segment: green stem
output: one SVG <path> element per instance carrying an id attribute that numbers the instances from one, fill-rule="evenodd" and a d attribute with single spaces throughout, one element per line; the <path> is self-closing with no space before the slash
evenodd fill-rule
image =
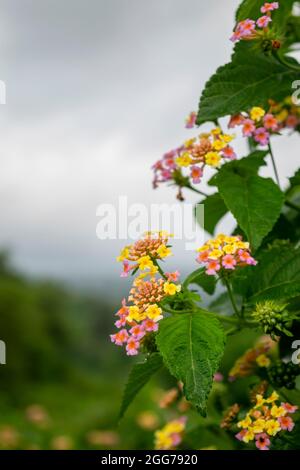
<path id="1" fill-rule="evenodd" d="M 285 58 L 283 57 L 276 51 L 274 54 L 277 59 L 281 64 L 286 66 L 287 67 L 291 70 L 295 71 L 300 72 L 300 65 L 298 64 L 293 64 L 285 60 Z"/>
<path id="2" fill-rule="evenodd" d="M 169 307 L 165 307 L 163 304 L 161 307 L 164 312 L 174 314 L 192 313 L 195 311 L 193 310 L 175 310 Z"/>
<path id="3" fill-rule="evenodd" d="M 208 197 L 208 194 L 204 193 L 204 192 L 197 189 L 190 185 L 187 185 L 186 188 L 190 189 L 192 191 L 205 197 Z"/>
<path id="4" fill-rule="evenodd" d="M 271 145 L 271 143 L 268 144 L 269 154 L 270 154 L 273 167 L 276 180 L 279 187 L 280 187 L 280 183 L 278 171 L 277 169 L 275 160 L 273 152 Z"/>
<path id="5" fill-rule="evenodd" d="M 300 212 L 300 207 L 293 203 L 294 202 L 289 201 L 285 201 L 285 205 L 288 207 L 289 207 L 294 210 Z"/>
<path id="6" fill-rule="evenodd" d="M 150 257 L 153 263 L 158 269 L 158 271 L 165 280 L 167 281 L 168 279 L 164 272 L 160 266 L 156 259 L 151 256 Z"/>
<path id="7" fill-rule="evenodd" d="M 236 304 L 233 293 L 232 288 L 230 282 L 227 278 L 224 277 L 223 279 L 228 292 L 229 297 L 234 311 L 237 317 L 239 318 L 241 317 L 240 312 Z"/>

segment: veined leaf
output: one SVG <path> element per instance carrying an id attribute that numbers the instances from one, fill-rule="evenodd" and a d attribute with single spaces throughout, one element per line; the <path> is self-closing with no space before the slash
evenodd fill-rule
<path id="1" fill-rule="evenodd" d="M 142 363 L 134 365 L 129 375 L 128 381 L 125 387 L 124 391 L 120 410 L 119 415 L 119 420 L 123 417 L 128 407 L 131 403 L 139 391 L 143 388 L 153 375 L 161 369 L 163 365 L 162 357 L 157 353 L 153 353 Z"/>
<path id="2" fill-rule="evenodd" d="M 187 399 L 204 415 L 206 411 L 206 401 L 213 382 L 213 375 L 217 370 L 224 351 L 225 340 L 225 336 L 220 322 L 216 319 L 210 313 L 203 310 L 199 310 L 196 312 L 177 315 L 165 319 L 160 322 L 160 328 L 156 339 L 158 347 L 163 357 L 164 362 L 172 375 L 177 379 L 182 381 L 184 385 L 184 393 Z"/>
<path id="3" fill-rule="evenodd" d="M 233 166 L 233 171 L 223 170 L 223 168 L 218 172 L 217 183 L 219 191 L 227 207 L 236 219 L 238 224 L 245 233 L 250 243 L 252 249 L 255 250 L 259 247 L 264 237 L 269 233 L 279 217 L 284 200 L 284 196 L 276 184 L 269 178 L 266 179 L 246 172 L 238 172 Z"/>
<path id="4" fill-rule="evenodd" d="M 274 57 L 265 55 L 261 53 L 253 52 L 251 44 L 239 44 L 232 58 L 232 62 L 224 66 L 220 67 L 207 83 L 200 99 L 197 121 L 198 125 L 208 121 L 214 121 L 222 116 L 233 115 L 245 111 L 254 106 L 261 106 L 267 108 L 269 99 L 273 99 L 279 101 L 291 94 L 291 83 L 299 78 L 297 72 L 292 71 L 287 67 L 276 61 Z"/>
<path id="5" fill-rule="evenodd" d="M 220 194 L 216 193 L 208 196 L 199 204 L 204 204 L 204 225 L 204 229 L 211 234 L 213 234 L 216 226 L 219 221 L 224 217 L 228 210 Z M 198 224 L 202 222 L 198 220 Z"/>

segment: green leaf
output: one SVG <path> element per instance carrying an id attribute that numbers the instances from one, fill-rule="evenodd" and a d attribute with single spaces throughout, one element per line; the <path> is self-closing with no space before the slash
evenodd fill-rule
<path id="1" fill-rule="evenodd" d="M 137 394 L 146 384 L 152 376 L 162 368 L 163 362 L 161 356 L 157 353 L 153 353 L 142 363 L 135 364 L 131 370 L 128 379 L 127 383 L 124 390 L 122 401 L 119 413 L 119 420 L 123 417 L 128 407 L 131 403 Z"/>
<path id="2" fill-rule="evenodd" d="M 288 300 L 300 294 L 300 249 L 294 249 L 293 246 L 287 243 L 279 243 L 268 250 L 260 253 L 257 258 L 259 263 L 256 267 L 249 270 L 250 274 L 245 282 L 246 285 L 245 294 L 248 299 L 248 303 L 255 304 L 256 302 L 269 299 Z"/>
<path id="3" fill-rule="evenodd" d="M 241 229 L 245 232 L 252 249 L 255 250 L 259 247 L 263 239 L 271 230 L 279 217 L 284 200 L 284 196 L 276 184 L 269 178 L 266 179 L 252 174 L 232 165 L 232 171 L 224 167 L 220 170 L 216 181 L 218 186 L 219 191 L 228 209 L 232 213 Z"/>
<path id="4" fill-rule="evenodd" d="M 206 197 L 200 204 L 204 204 L 204 229 L 211 234 L 213 234 L 216 226 L 219 221 L 224 217 L 228 210 L 220 194 L 216 193 Z M 202 224 L 202 221 L 198 219 L 198 223 Z"/>
<path id="5" fill-rule="evenodd" d="M 183 287 L 187 287 L 192 284 L 195 284 L 203 288 L 204 291 L 210 295 L 214 293 L 216 286 L 216 278 L 213 276 L 209 276 L 205 273 L 205 269 L 203 268 L 199 268 L 193 272 L 187 277 L 183 283 Z"/>
<path id="6" fill-rule="evenodd" d="M 220 67 L 207 83 L 200 99 L 197 123 L 199 125 L 208 121 L 215 121 L 223 116 L 232 115 L 245 111 L 254 106 L 269 107 L 269 99 L 280 101 L 291 94 L 291 83 L 299 78 L 297 72 L 292 71 L 284 65 L 280 64 L 273 56 L 266 56 L 261 53 L 256 53 L 252 51 L 250 44 L 240 44 L 232 58 L 232 62 L 224 66 Z"/>
<path id="7" fill-rule="evenodd" d="M 206 414 L 206 401 L 213 382 L 213 375 L 217 370 L 224 351 L 225 339 L 224 332 L 219 321 L 213 317 L 210 313 L 200 309 L 195 312 L 172 316 L 161 321 L 159 332 L 156 338 L 158 347 L 163 357 L 165 364 L 173 376 L 178 380 L 182 381 L 184 385 L 184 393 L 186 397 L 202 414 Z"/>

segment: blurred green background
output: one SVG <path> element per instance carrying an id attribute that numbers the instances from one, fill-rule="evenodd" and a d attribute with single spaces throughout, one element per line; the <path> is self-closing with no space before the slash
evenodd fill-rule
<path id="1" fill-rule="evenodd" d="M 102 298 L 70 289 L 53 282 L 30 280 L 16 272 L 10 265 L 9 256 L 2 251 L 0 261 L 0 337 L 6 343 L 7 364 L 0 366 L 1 381 L 0 392 L 0 445 L 3 449 L 153 449 L 153 433 L 170 419 L 178 416 L 178 410 L 163 409 L 159 405 L 164 393 L 176 384 L 165 372 L 154 378 L 137 397 L 121 423 L 117 422 L 118 411 L 127 374 L 132 364 L 138 359 L 127 358 L 122 348 L 118 348 L 110 343 L 109 334 L 113 329 L 114 313 L 119 307 L 119 298 L 109 303 Z M 224 392 L 226 383 L 215 383 L 210 399 L 208 422 L 190 410 L 186 437 L 183 446 L 187 448 L 208 448 L 229 449 L 237 445 L 219 426 L 223 408 L 237 401 L 241 403 L 246 400 L 249 381 L 245 380 L 232 385 L 229 394 Z M 252 332 L 244 332 L 229 343 L 223 362 L 222 371 L 228 371 L 237 357 L 253 344 L 256 334 Z"/>

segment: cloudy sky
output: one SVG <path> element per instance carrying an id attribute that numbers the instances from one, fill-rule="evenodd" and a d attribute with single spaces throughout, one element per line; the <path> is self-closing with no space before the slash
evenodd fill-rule
<path id="1" fill-rule="evenodd" d="M 95 281 L 103 284 L 119 270 L 113 260 L 123 241 L 100 241 L 96 236 L 96 210 L 100 203 L 117 203 L 119 195 L 127 195 L 130 203 L 174 202 L 174 191 L 169 188 L 152 191 L 150 166 L 166 150 L 175 146 L 189 135 L 183 127 L 183 121 L 189 111 L 196 108 L 200 93 L 206 81 L 219 65 L 228 61 L 232 45 L 228 40 L 233 26 L 233 12 L 240 1 L 234 0 L 115 0 L 2 0 L 0 14 L 0 79 L 6 82 L 8 104 L 0 106 L 0 153 L 1 157 L 0 188 L 1 223 L 0 246 L 11 248 L 15 265 L 34 276 L 51 276 L 87 284 Z M 296 166 L 296 139 L 291 138 L 287 154 L 285 139 L 274 143 L 282 176 L 289 176 Z M 185 266 L 191 263 L 194 257 L 179 250 L 178 259 Z M 238 142 L 238 151 L 243 152 L 243 142 Z M 188 202 L 196 201 L 192 195 Z"/>

